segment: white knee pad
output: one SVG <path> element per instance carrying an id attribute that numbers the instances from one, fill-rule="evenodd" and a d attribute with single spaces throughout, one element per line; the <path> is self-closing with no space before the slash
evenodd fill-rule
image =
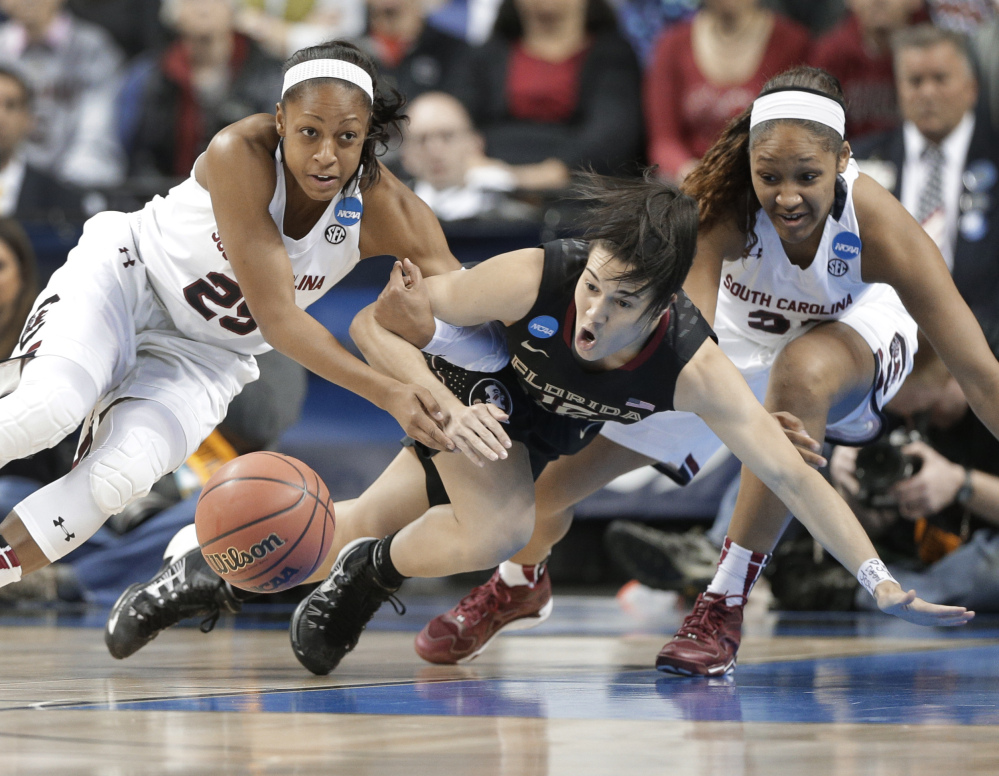
<path id="1" fill-rule="evenodd" d="M 179 423 L 166 408 L 153 402 L 135 400 L 113 406 L 99 425 L 92 450 L 70 473 L 28 497 L 14 508 L 36 543 L 50 561 L 58 560 L 91 537 L 109 516 L 118 512 L 134 499 L 146 495 L 159 478 L 181 465 L 186 458 L 187 444 Z"/>
<path id="2" fill-rule="evenodd" d="M 96 504 L 107 516 L 120 512 L 128 503 L 147 494 L 158 479 L 181 465 L 186 457 L 186 443 L 179 422 L 161 405 L 145 401 L 126 401 L 113 407 L 99 425 L 92 449 L 84 460 L 88 464 L 91 490 Z"/>
<path id="3" fill-rule="evenodd" d="M 25 457 L 54 445 L 78 427 L 97 400 L 97 388 L 84 368 L 71 361 L 57 356 L 44 356 L 32 360 L 26 366 L 16 389 L 0 400 L 0 465 Z"/>

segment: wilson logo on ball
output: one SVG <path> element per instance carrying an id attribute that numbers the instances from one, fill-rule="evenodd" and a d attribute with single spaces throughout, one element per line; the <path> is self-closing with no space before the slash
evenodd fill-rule
<path id="1" fill-rule="evenodd" d="M 240 570 L 263 558 L 286 543 L 273 532 L 265 539 L 251 546 L 248 551 L 241 551 L 235 547 L 231 547 L 220 553 L 205 554 L 205 558 L 217 574 L 224 575 Z"/>

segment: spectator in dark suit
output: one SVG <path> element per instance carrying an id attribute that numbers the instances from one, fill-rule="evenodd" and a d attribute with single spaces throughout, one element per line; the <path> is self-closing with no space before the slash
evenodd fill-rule
<path id="1" fill-rule="evenodd" d="M 853 146 L 857 159 L 869 161 L 860 166 L 894 193 L 938 245 L 953 274 L 955 284 L 977 316 L 993 318 L 999 314 L 999 205 L 996 201 L 999 179 L 999 146 L 992 126 L 974 117 L 978 88 L 964 36 L 923 24 L 899 32 L 893 44 L 897 86 L 904 125 L 899 129 Z"/>
<path id="2" fill-rule="evenodd" d="M 33 93 L 18 71 L 0 65 L 0 216 L 13 216 L 21 220 L 43 220 L 56 222 L 81 218 L 81 193 L 70 185 L 59 182 L 52 176 L 27 161 L 25 143 L 33 124 Z"/>

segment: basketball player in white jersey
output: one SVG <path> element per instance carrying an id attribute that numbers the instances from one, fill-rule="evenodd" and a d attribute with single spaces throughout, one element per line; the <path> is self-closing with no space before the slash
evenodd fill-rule
<path id="1" fill-rule="evenodd" d="M 86 222 L 81 240 L 37 300 L 13 356 L 3 370 L 5 395 L 0 401 L 0 465 L 55 444 L 87 419 L 75 469 L 18 504 L 0 525 L 0 587 L 63 557 L 89 538 L 107 518 L 146 493 L 161 476 L 179 467 L 223 418 L 230 400 L 258 374 L 254 357 L 273 346 L 321 376 L 355 392 L 390 412 L 409 433 L 438 449 L 452 446 L 439 427 L 439 409 L 428 391 L 384 377 L 345 350 L 304 308 L 332 287 L 362 258 L 386 254 L 413 256 L 432 275 L 458 266 L 431 211 L 379 164 L 374 152 L 401 117 L 401 96 L 378 92 L 374 63 L 353 45 L 334 42 L 296 52 L 286 64 L 283 92 L 275 116 L 252 116 L 221 131 L 196 163 L 190 178 L 135 214 L 103 213 Z M 168 580 L 185 576 L 168 567 L 160 597 L 192 613 L 211 605 L 238 605 L 216 579 L 197 596 L 196 584 L 174 591 Z M 135 600 L 120 620 L 146 621 L 156 614 Z M 198 563 L 197 550 L 176 561 Z"/>
<path id="2" fill-rule="evenodd" d="M 918 324 L 963 387 L 976 414 L 999 436 L 999 368 L 975 319 L 957 291 L 937 248 L 891 195 L 855 168 L 844 134 L 845 116 L 838 82 L 822 70 L 798 67 L 770 80 L 752 107 L 735 119 L 684 185 L 701 205 L 698 255 L 684 288 L 714 326 L 723 350 L 735 363 L 769 410 L 794 413 L 815 446 L 824 438 L 863 445 L 881 431 L 880 412 L 911 368 Z M 432 621 L 416 639 L 417 652 L 430 662 L 453 663 L 476 657 L 503 628 L 532 627 L 550 613 L 551 587 L 543 565 L 552 547 L 569 529 L 572 505 L 624 473 L 658 461 L 668 463 L 681 481 L 689 479 L 720 444 L 699 419 L 680 413 L 660 413 L 632 426 L 606 423 L 600 437 L 581 452 L 550 464 L 537 482 L 537 524 L 531 542 L 455 608 Z M 738 502 L 715 577 L 676 636 L 656 658 L 659 670 L 692 675 L 721 675 L 735 667 L 744 603 L 789 518 L 783 504 L 744 467 Z M 402 316 L 406 290 L 400 287 L 380 305 L 379 319 L 420 346 L 427 343 L 433 330 Z M 878 578 L 859 574 L 866 587 Z"/>

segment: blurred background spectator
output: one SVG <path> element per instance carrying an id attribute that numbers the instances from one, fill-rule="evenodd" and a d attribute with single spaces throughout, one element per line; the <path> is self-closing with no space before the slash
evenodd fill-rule
<path id="1" fill-rule="evenodd" d="M 699 0 L 622 0 L 616 7 L 621 31 L 631 44 L 644 67 L 650 62 L 655 41 L 663 31 L 678 22 L 687 20 L 693 16 L 699 5 Z"/>
<path id="2" fill-rule="evenodd" d="M 0 216 L 11 216 L 60 224 L 69 220 L 78 221 L 81 217 L 81 193 L 70 185 L 62 183 L 47 173 L 28 162 L 25 144 L 33 125 L 32 92 L 20 72 L 0 64 Z M 0 293 L 9 289 L 0 288 Z M 33 257 L 29 263 L 33 266 Z"/>
<path id="3" fill-rule="evenodd" d="M 659 166 L 662 175 L 680 181 L 686 176 L 730 120 L 750 104 L 769 77 L 806 59 L 810 37 L 805 27 L 760 6 L 758 0 L 704 0 L 702 7 L 691 21 L 678 24 L 664 32 L 656 42 L 653 58 L 646 73 L 643 98 L 648 139 L 648 160 Z"/>
<path id="4" fill-rule="evenodd" d="M 518 179 L 522 188 L 539 190 L 565 187 L 571 170 L 590 166 L 602 173 L 623 173 L 633 169 L 641 151 L 640 69 L 634 52 L 618 31 L 614 14 L 606 0 L 503 0 L 491 39 L 473 52 L 460 95 L 474 122 L 485 138 L 487 156 L 519 167 Z"/>
<path id="5" fill-rule="evenodd" d="M 397 88 L 409 101 L 427 91 L 454 92 L 470 47 L 464 39 L 429 25 L 426 18 L 427 10 L 423 0 L 366 0 L 368 26 L 366 35 L 356 43 L 371 55 L 379 66 L 379 83 Z"/>
<path id="6" fill-rule="evenodd" d="M 143 53 L 161 48 L 165 44 L 167 32 L 161 20 L 161 0 L 68 0 L 66 7 L 74 16 L 104 28 L 112 37 L 127 59 L 131 59 Z"/>
<path id="7" fill-rule="evenodd" d="M 996 9 L 994 0 L 926 0 L 931 20 L 934 25 L 966 34 L 970 33 L 983 23 L 996 18 Z"/>
<path id="8" fill-rule="evenodd" d="M 463 39 L 473 46 L 482 45 L 491 35 L 501 0 L 446 0 L 439 2 L 432 0 L 428 4 L 428 21 L 430 25 Z"/>
<path id="9" fill-rule="evenodd" d="M 856 158 L 877 163 L 860 165 L 896 195 L 938 245 L 964 298 L 979 317 L 999 317 L 999 208 L 995 200 L 999 178 L 999 149 L 994 128 L 974 115 L 978 92 L 972 63 L 963 34 L 923 24 L 899 32 L 894 39 L 896 77 L 900 106 L 905 120 L 903 126 L 890 133 L 853 145 Z"/>
<path id="10" fill-rule="evenodd" d="M 535 210 L 526 204 L 512 199 L 507 193 L 517 187 L 515 168 L 502 164 L 494 164 L 484 156 L 484 140 L 472 125 L 465 107 L 453 96 L 440 92 L 428 92 L 416 98 L 408 107 L 409 125 L 405 132 L 401 152 L 402 165 L 416 194 L 433 209 L 438 218 L 446 222 L 474 218 L 505 220 L 536 217 Z"/>
<path id="11" fill-rule="evenodd" d="M 333 38 L 352 38 L 363 34 L 365 25 L 364 0 L 238 0 L 236 26 L 240 32 L 255 40 L 274 57 L 283 60 L 299 49 L 314 45 Z"/>
<path id="12" fill-rule="evenodd" d="M 13 218 L 0 217 L 0 360 L 9 358 L 39 290 L 35 257 L 29 238 L 17 222 Z"/>
<path id="13" fill-rule="evenodd" d="M 129 155 L 129 171 L 132 176 L 186 177 L 214 134 L 229 124 L 255 113 L 272 113 L 280 95 L 282 79 L 281 62 L 265 52 L 252 40 L 235 30 L 236 0 L 164 0 L 164 17 L 178 37 L 166 50 L 134 65 L 126 92 L 121 101 L 123 114 L 120 119 Z"/>
<path id="14" fill-rule="evenodd" d="M 828 31 L 841 21 L 845 11 L 845 0 L 764 0 L 763 6 L 769 8 L 790 18 L 807 28 L 814 37 Z"/>
<path id="15" fill-rule="evenodd" d="M 28 160 L 60 180 L 83 186 L 110 186 L 121 182 L 124 174 L 124 158 L 115 133 L 114 111 L 123 55 L 104 29 L 78 19 L 64 10 L 65 0 L 1 0 L 0 7 L 10 19 L 0 26 L 0 63 L 19 67 L 35 94 L 35 123 L 27 146 Z"/>
<path id="16" fill-rule="evenodd" d="M 970 40 L 973 53 L 976 62 L 980 88 L 979 116 L 995 129 L 999 129 L 999 18 L 995 18 L 991 21 L 983 24 L 972 33 Z"/>
<path id="17" fill-rule="evenodd" d="M 834 29 L 816 40 L 810 56 L 810 63 L 828 71 L 840 80 L 847 103 L 847 136 L 852 143 L 867 135 L 891 130 L 899 124 L 891 45 L 891 35 L 914 20 L 922 7 L 922 0 L 847 0 L 848 16 Z"/>

